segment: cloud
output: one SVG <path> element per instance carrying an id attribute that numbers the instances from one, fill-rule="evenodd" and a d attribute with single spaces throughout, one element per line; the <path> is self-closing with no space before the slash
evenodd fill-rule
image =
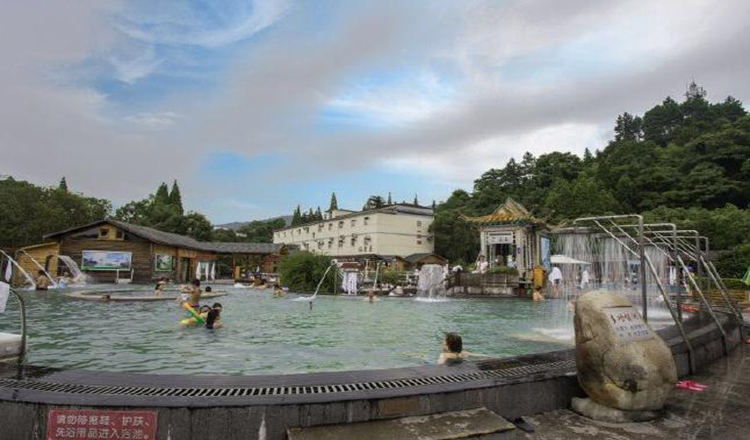
<path id="1" fill-rule="evenodd" d="M 217 217 L 276 214 L 315 195 L 308 188 L 346 186 L 351 194 L 368 195 L 378 175 L 394 179 L 394 171 L 415 182 L 414 192 L 424 194 L 428 187 L 467 186 L 483 171 L 529 151 L 539 154 L 555 150 L 578 152 L 605 144 L 616 116 L 625 111 L 637 114 L 670 94 L 678 98 L 693 78 L 716 100 L 728 95 L 750 100 L 750 41 L 745 36 L 750 4 L 744 1 L 640 1 L 609 2 L 441 1 L 429 4 L 399 1 L 323 3 L 278 1 L 213 3 L 85 1 L 52 5 L 32 0 L 7 4 L 0 19 L 0 105 L 0 173 L 51 184 L 65 174 L 74 189 L 122 202 L 147 195 L 162 180 L 180 179 L 189 207 Z M 272 154 L 277 162 L 257 170 L 205 169 L 201 166 L 220 151 L 250 160 Z M 309 200 L 313 206 L 326 200 Z"/>

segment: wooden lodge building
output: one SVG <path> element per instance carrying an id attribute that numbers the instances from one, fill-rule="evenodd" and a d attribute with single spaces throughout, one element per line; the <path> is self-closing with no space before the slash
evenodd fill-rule
<path id="1" fill-rule="evenodd" d="M 33 275 L 39 270 L 37 263 L 54 276 L 61 275 L 68 270 L 60 257 L 66 256 L 72 259 L 92 283 L 108 283 L 127 280 L 133 283 L 151 283 L 163 277 L 175 282 L 186 282 L 200 274 L 200 278 L 238 278 L 249 270 L 274 274 L 278 261 L 289 252 L 286 245 L 266 243 L 200 242 L 190 237 L 110 219 L 108 219 L 45 235 L 45 243 L 21 248 L 16 253 L 17 261 L 28 272 Z"/>

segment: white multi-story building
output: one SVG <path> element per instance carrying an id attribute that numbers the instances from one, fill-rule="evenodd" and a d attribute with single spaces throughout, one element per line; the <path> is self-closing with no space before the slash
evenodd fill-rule
<path id="1" fill-rule="evenodd" d="M 411 204 L 394 204 L 382 208 L 363 211 L 336 210 L 325 213 L 324 220 L 284 228 L 274 231 L 273 243 L 295 245 L 300 249 L 331 256 L 346 257 L 354 257 L 374 254 L 384 256 L 393 256 L 404 257 L 416 254 L 429 254 L 434 252 L 434 244 L 429 228 L 434 218 L 432 209 Z"/>

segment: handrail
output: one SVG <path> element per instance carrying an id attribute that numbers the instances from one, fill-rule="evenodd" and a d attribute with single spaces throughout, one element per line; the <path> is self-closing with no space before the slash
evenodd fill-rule
<path id="1" fill-rule="evenodd" d="M 20 305 L 21 338 L 21 348 L 20 353 L 18 359 L 18 364 L 20 365 L 24 363 L 26 355 L 27 338 L 26 313 L 26 307 L 25 302 L 22 296 L 12 288 L 9 288 L 10 293 L 14 295 L 18 301 Z"/>

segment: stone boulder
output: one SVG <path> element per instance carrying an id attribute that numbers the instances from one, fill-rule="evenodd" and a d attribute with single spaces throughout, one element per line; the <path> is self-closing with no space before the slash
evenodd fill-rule
<path id="1" fill-rule="evenodd" d="M 625 296 L 607 291 L 590 291 L 576 299 L 575 316 L 576 361 L 579 383 L 591 399 L 600 405 L 625 411 L 657 411 L 662 408 L 666 399 L 677 381 L 677 371 L 671 351 L 664 341 L 644 322 L 639 312 Z"/>

